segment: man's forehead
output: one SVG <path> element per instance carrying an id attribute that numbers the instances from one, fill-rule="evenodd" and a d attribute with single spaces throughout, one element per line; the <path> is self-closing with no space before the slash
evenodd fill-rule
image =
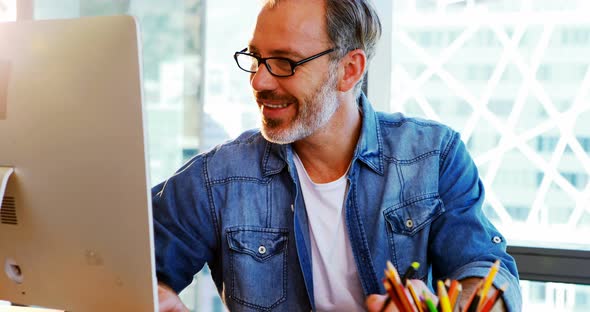
<path id="1" fill-rule="evenodd" d="M 292 17 L 302 19 L 300 18 L 316 16 L 312 13 L 316 13 L 318 17 L 325 17 L 326 5 L 325 0 L 267 0 L 260 10 L 259 15 L 265 13 L 272 12 L 276 12 L 287 13 L 287 15 Z"/>
<path id="2" fill-rule="evenodd" d="M 305 51 L 307 46 L 312 45 L 325 47 L 330 41 L 327 34 L 324 2 L 321 0 L 282 0 L 271 7 L 268 5 L 263 8 L 258 17 L 253 35 L 249 47 L 253 49 L 262 50 L 266 53 L 274 52 L 280 54 L 295 54 L 299 51 Z"/>
<path id="3" fill-rule="evenodd" d="M 327 0 L 263 0 L 262 2 L 263 6 L 267 6 L 271 8 L 272 8 L 282 3 L 291 2 L 297 4 L 301 4 L 305 2 L 309 2 L 315 4 L 324 5 L 326 1 Z"/>

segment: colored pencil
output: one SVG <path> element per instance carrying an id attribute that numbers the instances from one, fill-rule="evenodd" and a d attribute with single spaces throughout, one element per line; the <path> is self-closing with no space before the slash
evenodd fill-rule
<path id="1" fill-rule="evenodd" d="M 490 270 L 484 281 L 483 287 L 480 294 L 480 300 L 478 308 L 482 308 L 481 307 L 485 301 L 486 298 L 491 287 L 496 274 L 498 272 L 500 264 L 500 260 L 496 260 L 490 269 Z"/>
<path id="2" fill-rule="evenodd" d="M 384 271 L 385 275 L 383 282 L 384 287 L 387 292 L 387 297 L 380 311 L 383 312 L 391 305 L 401 312 L 482 312 L 489 312 L 493 308 L 508 286 L 508 284 L 503 285 L 500 289 L 496 289 L 492 290 L 493 282 L 500 268 L 500 260 L 496 260 L 490 268 L 488 274 L 477 283 L 474 291 L 470 294 L 465 307 L 460 307 L 460 297 L 463 293 L 463 285 L 457 280 L 452 280 L 447 278 L 444 282 L 440 279 L 436 284 L 436 292 L 438 296 L 438 307 L 434 304 L 433 297 L 428 296 L 426 291 L 421 292 L 423 296 L 418 296 L 415 289 L 409 279 L 413 278 L 420 266 L 418 262 L 413 262 L 407 269 L 401 278 L 397 270 L 390 261 L 387 261 L 387 266 Z"/>
<path id="3" fill-rule="evenodd" d="M 442 312 L 452 312 L 450 302 L 444 282 L 439 280 L 437 283 L 438 290 L 438 294 L 439 302 Z"/>
<path id="4" fill-rule="evenodd" d="M 449 299 L 451 306 L 451 308 L 453 308 L 455 304 L 457 293 L 457 288 L 460 283 L 456 280 L 452 280 L 448 288 L 448 293 Z"/>
<path id="5" fill-rule="evenodd" d="M 473 299 L 471 301 L 468 307 L 467 312 L 477 312 L 478 307 L 481 299 L 481 292 L 477 291 Z"/>
<path id="6" fill-rule="evenodd" d="M 451 309 L 454 311 L 459 311 L 459 299 L 462 292 L 462 286 L 457 280 L 453 280 L 451 287 L 452 295 L 450 291 L 449 294 L 449 298 L 451 305 Z"/>
<path id="7" fill-rule="evenodd" d="M 391 287 L 389 287 L 388 282 L 387 280 L 384 280 L 383 283 L 385 289 L 387 293 L 387 296 L 385 301 L 383 304 L 381 310 L 380 308 L 380 312 L 384 312 L 387 308 L 391 302 L 392 295 L 389 293 L 391 289 Z"/>
<path id="8" fill-rule="evenodd" d="M 438 312 L 438 311 L 432 300 L 429 298 L 425 292 L 423 292 L 424 301 L 427 307 L 429 312 Z"/>
<path id="9" fill-rule="evenodd" d="M 504 292 L 508 286 L 508 284 L 504 284 L 501 288 L 496 290 L 493 295 L 488 298 L 482 307 L 480 311 L 483 312 L 488 312 L 493 308 L 497 301 Z"/>
<path id="10" fill-rule="evenodd" d="M 401 280 L 402 284 L 405 285 L 407 280 L 413 278 L 414 274 L 416 273 L 420 266 L 421 265 L 417 262 L 412 262 L 405 272 Z"/>
<path id="11" fill-rule="evenodd" d="M 407 280 L 406 283 L 406 287 L 410 293 L 412 299 L 418 311 L 419 312 L 423 312 L 422 306 L 421 302 L 416 293 L 410 281 Z"/>
<path id="12" fill-rule="evenodd" d="M 393 284 L 394 289 L 399 298 L 403 308 L 402 312 L 403 311 L 414 311 L 412 307 L 409 299 L 403 285 L 401 284 L 401 280 L 397 271 L 391 262 L 387 260 L 387 271 L 389 271 L 388 277 Z"/>
<path id="13" fill-rule="evenodd" d="M 468 312 L 470 307 L 472 304 L 476 296 L 478 296 L 479 291 L 483 284 L 483 280 L 480 280 L 477 285 L 474 292 L 471 294 L 465 306 L 462 311 L 464 312 Z M 476 305 L 475 310 L 477 307 Z M 479 303 L 479 298 L 478 301 Z"/>
<path id="14" fill-rule="evenodd" d="M 402 309 L 402 307 L 401 303 L 397 297 L 394 290 L 392 282 L 386 277 L 385 277 L 383 281 L 383 284 L 388 296 L 382 307 L 380 311 L 384 312 L 389 305 L 389 304 L 393 304 L 398 310 Z"/>

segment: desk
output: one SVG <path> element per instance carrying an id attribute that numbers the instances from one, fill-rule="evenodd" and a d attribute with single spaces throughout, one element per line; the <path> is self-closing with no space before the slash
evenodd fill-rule
<path id="1" fill-rule="evenodd" d="M 25 307 L 10 306 L 0 306 L 0 312 L 65 312 L 61 310 L 46 309 Z"/>
<path id="2" fill-rule="evenodd" d="M 9 302 L 0 300 L 0 312 L 63 312 L 62 310 L 46 309 L 42 308 L 24 307 L 15 306 L 11 306 Z"/>

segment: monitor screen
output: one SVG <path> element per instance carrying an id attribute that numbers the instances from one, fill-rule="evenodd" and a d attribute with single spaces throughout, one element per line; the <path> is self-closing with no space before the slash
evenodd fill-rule
<path id="1" fill-rule="evenodd" d="M 146 153 L 146 140 L 142 99 L 140 53 L 136 21 L 130 16 L 113 16 L 75 19 L 0 23 L 0 194 L 0 299 L 18 304 L 74 311 L 156 311 L 157 303 L 150 197 Z"/>

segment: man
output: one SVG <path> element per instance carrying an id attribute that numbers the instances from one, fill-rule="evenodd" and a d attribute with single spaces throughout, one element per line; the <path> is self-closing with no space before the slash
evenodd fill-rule
<path id="1" fill-rule="evenodd" d="M 382 280 L 387 261 L 391 260 L 398 268 L 406 268 L 413 260 L 422 264 L 415 276 L 426 283 L 447 278 L 463 281 L 465 300 L 496 259 L 502 259 L 495 286 L 510 283 L 499 309 L 520 310 L 520 297 L 516 264 L 506 252 L 503 238 L 482 213 L 483 189 L 475 167 L 457 133 L 438 123 L 407 118 L 399 114 L 377 114 L 359 88 L 381 30 L 378 16 L 367 0 L 267 0 L 258 17 L 253 36 L 247 47 L 234 55 L 238 66 L 250 74 L 250 81 L 262 118 L 262 130 L 247 131 L 235 140 L 195 157 L 167 181 L 153 189 L 156 258 L 161 311 L 186 311 L 176 294 L 190 283 L 194 274 L 207 264 L 223 301 L 231 311 L 356 311 L 363 310 L 378 311 L 385 300 Z"/>

